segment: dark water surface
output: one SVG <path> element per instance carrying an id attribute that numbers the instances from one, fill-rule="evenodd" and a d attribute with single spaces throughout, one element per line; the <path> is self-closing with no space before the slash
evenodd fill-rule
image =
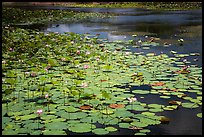
<path id="1" fill-rule="evenodd" d="M 131 39 L 138 40 L 144 40 L 150 37 L 156 37 L 160 38 L 160 46 L 152 47 L 148 50 L 142 50 L 143 53 L 154 52 L 159 55 L 162 52 L 171 56 L 173 55 L 169 52 L 173 50 L 179 53 L 187 54 L 192 53 L 199 53 L 201 56 L 187 57 L 185 58 L 193 64 L 202 67 L 202 10 L 173 11 L 159 11 L 134 8 L 123 9 L 121 8 L 82 8 L 60 7 L 21 7 L 27 9 L 51 9 L 68 10 L 90 12 L 107 12 L 116 14 L 112 17 L 107 19 L 96 19 L 83 22 L 61 23 L 59 22 L 42 25 L 31 26 L 29 27 L 37 28 L 44 32 L 57 32 L 61 33 L 68 32 L 73 32 L 81 34 L 88 33 L 95 35 L 96 34 L 100 34 L 99 38 L 103 38 L 112 41 L 116 40 L 121 41 L 126 41 Z M 202 108 L 200 107 L 196 109 L 189 109 L 181 108 L 177 110 L 171 111 L 165 111 L 160 114 L 164 115 L 170 118 L 171 120 L 169 124 L 163 124 L 155 126 L 150 126 L 149 129 L 151 129 L 150 135 L 202 135 L 202 119 L 197 117 L 196 114 L 199 113 Z M 161 99 L 155 95 L 142 95 L 144 99 L 137 97 L 139 101 L 144 102 L 158 103 L 162 104 L 167 102 L 166 99 Z M 126 135 L 134 133 L 130 130 L 123 130 L 123 129 L 118 132 L 110 133 L 113 135 L 126 134 Z M 183 38 L 184 40 L 183 46 L 178 46 L 178 39 Z M 129 47 L 131 51 L 135 52 L 142 51 L 134 47 Z M 172 45 L 165 47 L 164 45 L 165 41 L 166 42 Z M 131 36 L 136 33 L 137 37 L 135 39 Z"/>

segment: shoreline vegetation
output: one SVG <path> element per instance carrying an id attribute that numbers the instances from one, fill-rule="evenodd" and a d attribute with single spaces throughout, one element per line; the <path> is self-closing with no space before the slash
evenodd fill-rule
<path id="1" fill-rule="evenodd" d="M 197 9 L 201 9 L 202 7 L 202 2 L 4 2 L 3 1 L 2 6 L 56 6 L 75 7 L 86 7 L 105 8 L 141 8 L 159 10 L 184 10 Z"/>

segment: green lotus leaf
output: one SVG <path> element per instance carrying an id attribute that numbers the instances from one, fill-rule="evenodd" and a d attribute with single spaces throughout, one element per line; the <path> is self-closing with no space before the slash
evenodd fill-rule
<path id="1" fill-rule="evenodd" d="M 74 113 L 69 113 L 70 117 L 70 119 L 75 119 L 87 117 L 87 114 L 83 112 L 78 112 Z"/>
<path id="2" fill-rule="evenodd" d="M 44 115 L 40 118 L 43 120 L 51 120 L 56 118 L 58 116 L 52 115 Z"/>
<path id="3" fill-rule="evenodd" d="M 108 109 L 106 110 L 107 109 L 101 111 L 101 112 L 106 115 L 109 115 L 114 113 L 114 110 L 112 109 Z"/>
<path id="4" fill-rule="evenodd" d="M 11 121 L 12 121 L 12 119 L 8 117 L 2 117 L 2 123 L 7 123 Z"/>
<path id="5" fill-rule="evenodd" d="M 181 103 L 182 107 L 187 108 L 195 108 L 199 107 L 196 103 L 192 103 L 184 102 L 186 103 Z"/>
<path id="6" fill-rule="evenodd" d="M 50 64 L 52 66 L 58 66 L 59 65 L 57 61 L 58 60 L 53 59 L 49 58 L 51 59 L 48 59 L 48 64 Z"/>
<path id="7" fill-rule="evenodd" d="M 142 90 L 134 90 L 131 92 L 138 94 L 148 94 L 149 92 L 150 91 Z"/>
<path id="8" fill-rule="evenodd" d="M 152 131 L 148 129 L 143 129 L 139 131 L 141 132 L 139 133 L 148 133 Z"/>
<path id="9" fill-rule="evenodd" d="M 148 107 L 151 108 L 160 108 L 164 107 L 164 105 L 156 104 L 148 104 Z"/>
<path id="10" fill-rule="evenodd" d="M 130 125 L 138 127 L 147 127 L 148 125 L 149 124 L 138 121 L 133 121 L 135 122 L 131 122 Z"/>
<path id="11" fill-rule="evenodd" d="M 66 132 L 61 130 L 44 130 L 43 133 L 43 135 L 66 135 Z"/>
<path id="12" fill-rule="evenodd" d="M 63 122 L 53 122 L 45 124 L 46 129 L 49 129 L 54 130 L 52 129 L 56 130 L 61 129 L 66 129 L 67 127 L 67 123 Z"/>
<path id="13" fill-rule="evenodd" d="M 129 128 L 131 126 L 130 123 L 119 123 L 119 127 L 122 128 Z"/>
<path id="14" fill-rule="evenodd" d="M 170 105 L 172 106 L 167 106 L 162 109 L 166 110 L 174 110 L 178 108 L 178 106 L 176 105 Z"/>
<path id="15" fill-rule="evenodd" d="M 147 135 L 144 133 L 136 133 L 133 135 Z"/>
<path id="16" fill-rule="evenodd" d="M 93 132 L 93 133 L 97 135 L 105 135 L 109 133 L 110 132 L 103 128 L 97 128 L 91 131 Z"/>
<path id="17" fill-rule="evenodd" d="M 124 122 L 128 122 L 127 123 L 133 122 L 133 119 L 132 119 L 128 117 L 126 118 L 122 118 L 123 123 Z"/>
<path id="18" fill-rule="evenodd" d="M 20 119 L 23 120 L 27 120 L 32 119 L 37 117 L 37 114 L 30 114 L 28 115 L 20 116 Z"/>
<path id="19" fill-rule="evenodd" d="M 197 117 L 202 118 L 202 113 L 198 113 L 197 116 Z"/>
<path id="20" fill-rule="evenodd" d="M 70 106 L 68 106 L 64 109 L 68 112 L 75 112 L 79 110 L 80 110 L 80 109 Z"/>
<path id="21" fill-rule="evenodd" d="M 156 113 L 148 112 L 142 112 L 141 114 L 148 116 L 154 116 L 155 114 Z"/>
<path id="22" fill-rule="evenodd" d="M 160 96 L 160 98 L 168 99 L 172 97 L 169 96 Z"/>
<path id="23" fill-rule="evenodd" d="M 149 109 L 142 107 L 144 106 L 133 104 L 135 105 L 127 105 L 126 108 L 128 110 L 132 110 L 141 111 L 145 111 Z"/>
<path id="24" fill-rule="evenodd" d="M 146 50 L 150 49 L 150 47 L 142 47 L 142 49 Z"/>
<path id="25" fill-rule="evenodd" d="M 117 117 L 122 117 L 122 118 L 126 117 L 130 117 L 134 115 L 134 114 L 126 110 L 117 110 L 116 109 L 115 114 Z"/>
<path id="26" fill-rule="evenodd" d="M 19 131 L 18 132 L 18 134 L 32 134 L 33 136 L 33 133 L 34 129 L 33 131 L 34 127 L 33 129 L 31 128 L 20 128 L 15 130 Z M 39 132 L 41 132 L 40 130 Z M 40 135 L 39 133 L 38 135 Z"/>
<path id="27" fill-rule="evenodd" d="M 24 128 L 31 129 L 38 129 L 38 125 L 40 129 L 41 127 L 42 129 L 43 125 L 37 122 L 34 123 L 33 121 L 33 123 L 29 123 L 24 125 Z"/>
<path id="28" fill-rule="evenodd" d="M 79 133 L 83 133 L 93 131 L 94 128 L 95 130 L 96 126 L 95 125 L 88 123 L 76 123 L 71 126 L 67 128 L 69 129 L 69 130 L 73 132 Z"/>
<path id="29" fill-rule="evenodd" d="M 2 135 L 18 135 L 18 131 L 16 130 L 8 129 L 10 130 L 4 130 L 2 131 Z"/>
<path id="30" fill-rule="evenodd" d="M 94 123 L 96 123 L 99 118 L 98 116 L 88 116 L 90 117 L 85 117 L 80 119 L 81 122 Z"/>
<path id="31" fill-rule="evenodd" d="M 104 129 L 110 132 L 113 132 L 119 130 L 117 128 L 113 127 L 107 127 Z"/>
<path id="32" fill-rule="evenodd" d="M 29 135 L 41 135 L 42 131 L 38 130 L 33 131 L 27 132 L 31 134 Z M 25 130 L 25 129 L 24 128 L 24 130 Z"/>

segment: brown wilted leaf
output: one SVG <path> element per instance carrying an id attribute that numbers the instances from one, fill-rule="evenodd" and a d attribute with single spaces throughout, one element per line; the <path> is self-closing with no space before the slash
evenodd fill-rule
<path id="1" fill-rule="evenodd" d="M 156 82 L 152 84 L 150 85 L 152 86 L 162 86 L 166 83 L 162 82 Z"/>
<path id="2" fill-rule="evenodd" d="M 181 102 L 173 100 L 171 101 L 169 101 L 169 105 L 180 105 L 181 103 Z"/>
<path id="3" fill-rule="evenodd" d="M 170 119 L 164 116 L 162 116 L 160 120 L 162 124 L 168 124 L 170 121 Z"/>
<path id="4" fill-rule="evenodd" d="M 91 110 L 92 108 L 92 107 L 88 105 L 85 105 L 78 107 L 83 110 Z"/>
<path id="5" fill-rule="evenodd" d="M 123 104 L 110 104 L 109 107 L 112 108 L 122 108 L 126 106 Z"/>

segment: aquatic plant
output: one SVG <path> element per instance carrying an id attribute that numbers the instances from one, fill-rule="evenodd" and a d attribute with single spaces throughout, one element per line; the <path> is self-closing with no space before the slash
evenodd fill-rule
<path id="1" fill-rule="evenodd" d="M 159 54 L 152 53 L 144 54 L 127 52 L 127 47 L 125 42 L 104 42 L 102 38 L 98 43 L 94 39 L 85 37 L 81 35 L 73 33 L 60 34 L 56 33 L 51 33 L 45 34 L 37 31 L 20 29 L 16 29 L 12 27 L 2 29 L 3 40 L 2 47 L 2 56 L 4 63 L 2 66 L 3 73 L 2 94 L 2 134 L 29 134 L 45 135 L 48 134 L 69 134 L 69 132 L 81 133 L 106 134 L 117 131 L 121 128 L 130 129 L 136 134 L 149 134 L 150 130 L 149 126 L 172 122 L 168 117 L 162 115 L 164 111 L 175 111 L 178 109 L 199 109 L 202 105 L 202 68 L 190 64 L 186 65 L 181 59 L 184 55 L 174 52 L 172 58 L 163 53 Z M 165 104 L 148 103 L 148 96 L 154 95 L 161 99 Z M 151 42 L 143 41 L 140 45 L 145 45 L 149 47 L 159 45 Z M 13 93 L 18 91 L 18 102 L 15 101 L 16 94 Z M 202 118 L 202 114 L 198 113 L 195 117 Z M 100 123 L 103 128 L 96 126 Z M 80 47 L 80 54 L 76 54 Z M 188 54 L 188 56 L 193 56 L 196 54 Z M 24 61 L 19 62 L 19 58 Z M 38 123 L 33 122 L 38 119 Z M 12 52 L 9 50 L 12 46 Z M 36 110 L 37 108 L 38 112 L 32 112 Z M 22 125 L 21 127 L 17 123 Z"/>

